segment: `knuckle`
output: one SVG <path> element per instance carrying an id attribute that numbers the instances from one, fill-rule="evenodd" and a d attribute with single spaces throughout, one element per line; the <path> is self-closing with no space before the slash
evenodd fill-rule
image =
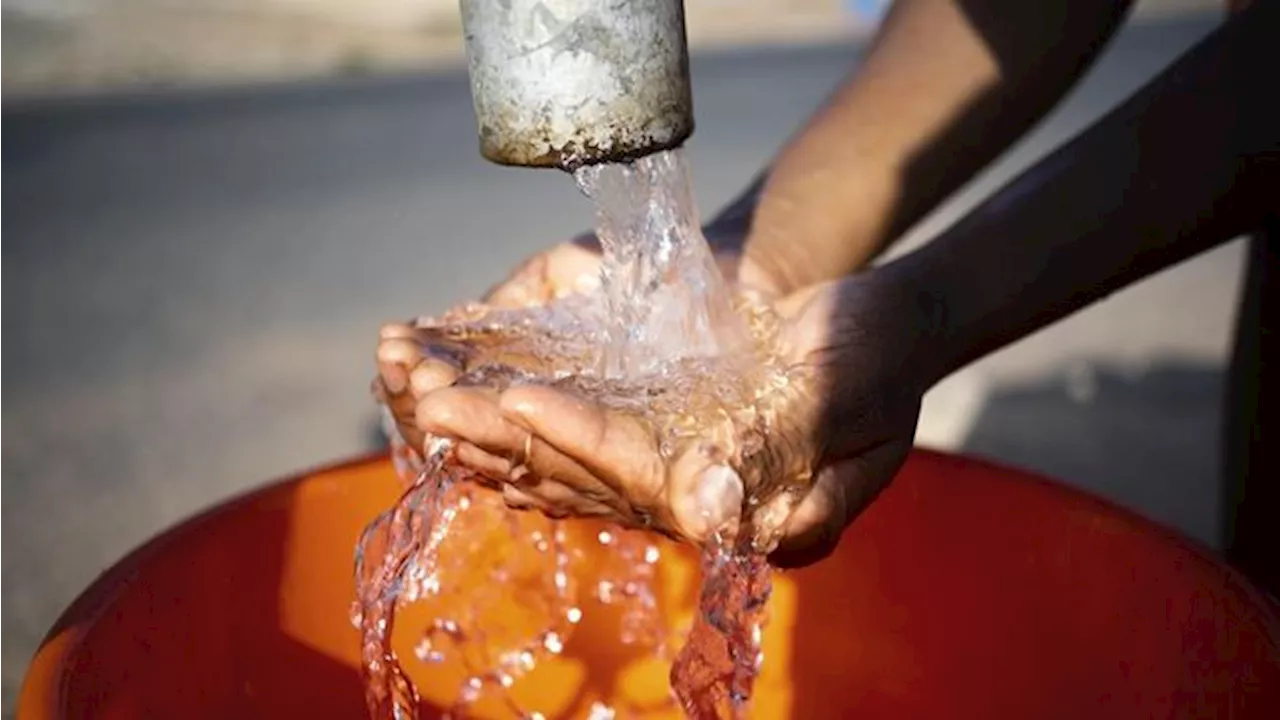
<path id="1" fill-rule="evenodd" d="M 656 454 L 647 457 L 632 475 L 626 486 L 628 501 L 638 509 L 644 510 L 650 513 L 666 506 L 666 465 L 661 456 Z"/>

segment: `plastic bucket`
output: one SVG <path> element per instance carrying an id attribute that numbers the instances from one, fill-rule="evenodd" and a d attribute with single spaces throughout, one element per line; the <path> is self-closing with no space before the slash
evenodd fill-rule
<path id="1" fill-rule="evenodd" d="M 916 451 L 890 489 L 847 531 L 839 551 L 823 564 L 778 577 L 765 642 L 766 661 L 752 715 L 762 718 L 995 718 L 1280 717 L 1280 624 L 1275 603 L 1195 544 L 1115 507 L 1030 475 L 963 458 Z M 300 476 L 215 508 L 161 535 L 109 570 L 66 611 L 32 661 L 19 698 L 18 718 L 359 718 L 365 714 L 356 633 L 346 620 L 353 593 L 351 562 L 354 541 L 365 524 L 397 497 L 398 484 L 386 459 L 376 457 Z M 606 632 L 578 632 L 558 662 L 543 665 L 516 687 L 550 717 L 582 715 L 590 697 L 662 698 L 666 677 Z M 406 651 L 413 638 L 396 638 L 425 699 L 441 702 L 457 687 L 455 677 L 444 683 Z M 692 586 L 694 571 L 687 556 L 665 552 L 661 567 L 671 586 Z M 689 592 L 671 592 L 667 601 L 689 603 Z"/>

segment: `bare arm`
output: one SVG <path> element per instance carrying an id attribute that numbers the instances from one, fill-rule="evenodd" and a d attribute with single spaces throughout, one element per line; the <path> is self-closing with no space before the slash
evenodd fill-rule
<path id="1" fill-rule="evenodd" d="M 1280 112 L 1273 98 L 1275 46 L 1280 30 L 1275 4 L 1262 4 L 1230 21 L 1094 127 L 1014 181 L 929 245 L 883 268 L 886 281 L 908 289 L 939 312 L 938 335 L 925 343 L 932 367 L 925 371 L 935 380 L 989 352 L 1030 333 L 1134 281 L 1255 228 L 1280 210 Z"/>
<path id="2" fill-rule="evenodd" d="M 783 292 L 842 275 L 864 266 L 894 239 L 1009 146 L 1057 102 L 1089 66 L 1119 26 L 1130 4 L 1129 0 L 1057 0 L 1041 2 L 998 0 L 901 0 L 895 4 L 861 66 L 781 152 L 769 171 L 711 224 L 711 233 L 739 237 L 747 226 L 746 253 Z"/>

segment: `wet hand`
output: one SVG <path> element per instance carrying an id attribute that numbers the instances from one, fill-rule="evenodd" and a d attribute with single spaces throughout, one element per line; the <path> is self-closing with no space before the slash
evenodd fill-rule
<path id="1" fill-rule="evenodd" d="M 608 409 L 547 387 L 518 387 L 500 394 L 488 389 L 445 387 L 453 370 L 430 358 L 415 369 L 419 379 L 408 383 L 423 391 L 415 407 L 417 438 L 429 433 L 458 439 L 456 459 L 501 489 L 511 507 L 536 509 L 553 516 L 596 516 L 699 543 L 721 521 L 735 519 L 742 503 L 738 472 L 728 466 L 725 444 L 691 443 L 666 461 L 659 453 L 653 429 L 638 417 Z M 923 387 L 912 379 L 909 359 L 915 338 L 928 323 L 914 299 L 875 290 L 877 283 L 864 276 L 808 289 L 784 300 L 778 308 L 791 321 L 785 341 L 790 361 L 811 370 L 811 386 L 787 403 L 766 451 L 752 460 L 813 478 L 807 493 L 782 496 L 759 510 L 783 528 L 781 542 L 772 558 L 779 565 L 799 565 L 817 560 L 833 550 L 843 529 L 895 474 L 911 445 Z"/>
<path id="2" fill-rule="evenodd" d="M 424 436 L 415 419 L 416 408 L 428 392 L 452 384 L 458 375 L 458 369 L 446 360 L 432 356 L 424 333 L 418 330 L 413 322 L 387 324 L 381 328 L 376 355 L 378 375 L 373 382 L 373 392 L 390 410 L 400 436 L 413 448 L 420 450 Z M 545 304 L 575 293 L 589 292 L 599 286 L 600 248 L 594 235 L 584 234 L 576 239 L 556 245 L 529 258 L 483 296 L 480 304 L 498 308 L 517 308 Z M 717 252 L 717 260 L 727 277 L 739 277 L 767 290 L 771 285 L 767 275 L 741 259 L 735 251 Z M 722 247 L 736 247 L 741 244 L 740 227 L 727 225 L 723 228 L 706 228 L 705 233 Z"/>
<path id="3" fill-rule="evenodd" d="M 425 335 L 411 322 L 386 324 L 380 330 L 376 358 L 378 373 L 372 388 L 376 397 L 388 407 L 400 435 L 411 448 L 421 451 L 424 435 L 415 422 L 416 407 L 427 392 L 453 384 L 459 370 L 448 361 L 431 355 Z M 517 308 L 543 304 L 576 292 L 585 292 L 598 285 L 600 254 L 595 236 L 585 235 L 573 240 L 556 245 L 529 258 L 485 294 L 481 301 L 484 305 L 500 308 Z"/>
<path id="4" fill-rule="evenodd" d="M 493 287 L 482 297 L 481 303 L 496 307 L 513 308 L 544 304 L 573 293 L 586 292 L 598 287 L 601 255 L 598 242 L 593 235 L 588 234 L 538 253 L 523 262 L 506 278 Z"/>

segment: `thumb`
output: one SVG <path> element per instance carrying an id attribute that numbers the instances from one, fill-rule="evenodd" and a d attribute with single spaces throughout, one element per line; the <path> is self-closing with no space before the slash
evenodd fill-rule
<path id="1" fill-rule="evenodd" d="M 820 471 L 812 488 L 796 507 L 784 527 L 783 537 L 778 547 L 769 557 L 770 563 L 781 568 L 799 568 L 823 560 L 834 552 L 846 527 L 871 503 L 897 472 L 910 449 L 910 445 L 890 442 L 875 447 L 853 458 L 829 465 Z"/>
<path id="2" fill-rule="evenodd" d="M 672 519 L 681 535 L 698 544 L 706 541 L 715 533 L 721 533 L 726 537 L 736 537 L 746 489 L 742 479 L 717 450 L 710 446 L 695 444 L 679 456 L 671 468 L 668 497 Z"/>

